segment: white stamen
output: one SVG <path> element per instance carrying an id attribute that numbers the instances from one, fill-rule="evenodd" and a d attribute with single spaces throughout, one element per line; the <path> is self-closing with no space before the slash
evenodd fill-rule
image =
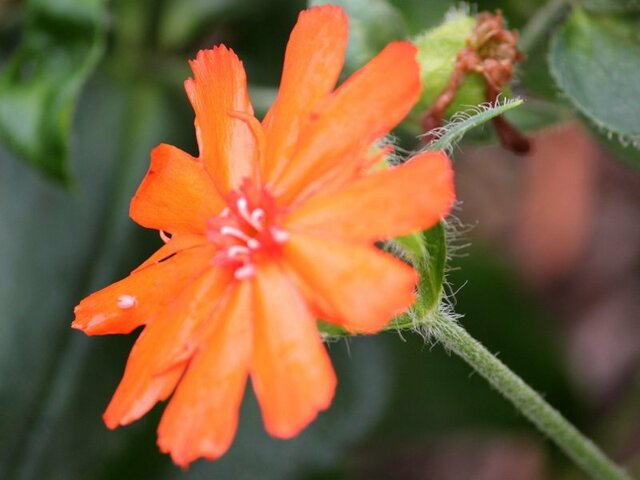
<path id="1" fill-rule="evenodd" d="M 276 242 L 280 244 L 284 243 L 288 241 L 290 237 L 288 232 L 282 229 L 276 227 L 272 227 L 271 229 L 271 233 L 273 238 Z"/>
<path id="2" fill-rule="evenodd" d="M 246 198 L 240 197 L 237 201 L 237 205 L 238 211 L 241 217 L 248 223 L 257 230 L 261 230 L 263 227 L 262 221 L 264 220 L 265 214 L 264 209 L 258 208 L 250 212 L 248 206 L 248 202 Z"/>
<path id="3" fill-rule="evenodd" d="M 246 279 L 251 278 L 255 275 L 256 271 L 254 264 L 246 264 L 236 269 L 234 273 L 234 277 L 238 280 L 242 280 Z"/>
<path id="4" fill-rule="evenodd" d="M 250 222 L 252 226 L 258 230 L 262 230 L 265 217 L 265 212 L 264 210 L 260 208 L 256 208 L 256 209 L 252 211 L 250 216 L 251 222 Z"/>
<path id="5" fill-rule="evenodd" d="M 220 213 L 219 215 L 223 217 L 228 217 L 230 212 L 230 209 L 227 207 L 225 207 Z"/>
<path id="6" fill-rule="evenodd" d="M 117 299 L 117 304 L 118 308 L 125 310 L 133 308 L 137 303 L 137 300 L 135 296 L 129 295 L 122 295 Z"/>
<path id="7" fill-rule="evenodd" d="M 246 255 L 250 253 L 250 251 L 247 247 L 239 245 L 235 245 L 230 247 L 227 249 L 227 255 L 232 258 L 236 257 L 239 255 Z"/>
<path id="8" fill-rule="evenodd" d="M 240 197 L 237 201 L 237 207 L 238 211 L 242 217 L 244 219 L 249 223 L 251 223 L 251 218 L 250 213 L 248 209 L 248 202 L 246 198 L 242 197 Z"/>
<path id="9" fill-rule="evenodd" d="M 171 236 L 170 236 L 165 232 L 162 230 L 160 230 L 159 233 L 160 237 L 165 244 L 169 242 L 171 240 Z"/>
<path id="10" fill-rule="evenodd" d="M 253 238 L 249 238 L 251 239 L 247 240 L 247 245 L 250 249 L 255 250 L 259 249 L 260 247 L 261 246 L 259 241 Z"/>
<path id="11" fill-rule="evenodd" d="M 237 228 L 226 225 L 220 228 L 220 233 L 223 235 L 231 236 L 241 240 L 245 242 L 250 242 L 251 238 L 243 232 Z"/>

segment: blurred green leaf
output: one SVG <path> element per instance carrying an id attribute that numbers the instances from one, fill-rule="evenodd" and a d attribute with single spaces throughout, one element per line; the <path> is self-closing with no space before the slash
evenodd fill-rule
<path id="1" fill-rule="evenodd" d="M 567 103 L 559 93 L 549 71 L 548 52 L 550 47 L 552 34 L 564 20 L 571 11 L 570 5 L 564 0 L 549 0 L 545 5 L 530 14 L 526 22 L 519 33 L 518 48 L 526 55 L 523 61 L 518 65 L 516 74 L 521 86 L 525 88 L 528 94 L 542 98 L 554 105 L 558 106 L 563 103 Z"/>
<path id="2" fill-rule="evenodd" d="M 180 48 L 195 38 L 206 26 L 210 27 L 212 22 L 222 19 L 228 20 L 230 16 L 245 15 L 263 7 L 267 3 L 266 0 L 166 0 L 159 24 L 159 39 L 162 47 L 172 49 Z M 215 32 L 209 31 L 207 37 Z"/>
<path id="3" fill-rule="evenodd" d="M 618 139 L 592 128 L 591 127 L 591 132 L 594 137 L 605 149 L 609 154 L 619 161 L 627 165 L 640 170 L 640 151 L 632 146 L 630 145 L 623 145 Z"/>
<path id="4" fill-rule="evenodd" d="M 631 142 L 640 142 L 640 110 L 637 106 L 637 100 L 640 96 L 640 84 L 637 80 L 637 76 L 640 71 L 640 19 L 636 17 L 606 16 L 600 15 L 596 17 L 581 10 L 575 10 L 569 19 L 560 29 L 553 40 L 549 58 L 552 74 L 558 85 L 576 108 L 597 126 Z"/>
<path id="5" fill-rule="evenodd" d="M 71 119 L 80 88 L 97 63 L 102 53 L 104 44 L 103 26 L 105 13 L 103 0 L 31 0 L 28 5 L 23 43 L 7 63 L 0 78 L 0 138 L 10 148 L 50 177 L 68 183 L 70 179 L 67 168 Z"/>
<path id="6" fill-rule="evenodd" d="M 386 0 L 309 0 L 309 6 L 332 4 L 342 6 L 349 17 L 350 34 L 345 63 L 345 72 L 352 72 L 361 67 L 387 45 L 391 41 L 403 39 L 408 35 L 407 27 L 402 16 L 398 10 Z"/>
<path id="7" fill-rule="evenodd" d="M 426 29 L 434 27 L 440 23 L 447 13 L 452 7 L 452 2 L 449 0 L 430 0 L 428 3 L 423 0 L 389 0 L 390 4 L 394 6 L 401 14 L 407 26 L 409 35 L 413 36 L 422 32 Z"/>
<path id="8" fill-rule="evenodd" d="M 608 12 L 612 13 L 633 12 L 640 11 L 640 1 L 636 0 L 580 0 L 580 4 L 589 10 L 596 12 Z"/>
<path id="9" fill-rule="evenodd" d="M 573 118 L 573 113 L 570 107 L 560 104 L 534 99 L 528 99 L 518 108 L 512 109 L 505 113 L 505 118 L 522 132 L 533 132 L 550 126 L 568 121 Z"/>
<path id="10" fill-rule="evenodd" d="M 45 477 L 50 479 L 89 478 L 82 473 L 100 455 L 107 455 L 115 447 L 104 437 L 100 415 L 113 385 L 108 380 L 117 378 L 123 364 L 103 357 L 102 364 L 111 366 L 101 371 L 100 382 L 90 379 L 88 384 L 79 383 L 79 374 L 91 365 L 86 361 L 96 346 L 91 340 L 70 329 L 74 306 L 83 296 L 125 274 L 138 262 L 143 231 L 128 218 L 128 203 L 148 165 L 149 149 L 179 130 L 168 121 L 176 115 L 176 109 L 164 102 L 165 95 L 150 87 L 102 80 L 93 82 L 83 97 L 74 126 L 76 134 L 72 143 L 72 166 L 79 187 L 72 193 L 55 187 L 4 151 L 0 152 L 0 226 L 0 252 L 12 274 L 0 277 L 0 404 L 3 411 L 0 421 L 0 478 L 32 479 Z M 79 403 L 72 399 L 80 388 L 88 396 Z M 79 435 L 73 437 L 71 425 L 79 430 Z M 67 423 L 60 420 L 68 413 L 71 418 Z M 90 408 L 92 416 L 80 416 Z"/>

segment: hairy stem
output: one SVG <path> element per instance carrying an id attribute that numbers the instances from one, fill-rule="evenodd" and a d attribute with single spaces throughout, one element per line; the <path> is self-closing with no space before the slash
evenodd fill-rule
<path id="1" fill-rule="evenodd" d="M 604 480 L 631 480 L 630 476 L 605 455 L 594 443 L 583 435 L 556 410 L 547 403 L 544 399 L 465 330 L 456 320 L 445 314 L 438 314 L 429 319 L 428 326 L 431 337 L 439 341 L 444 347 L 458 355 L 480 374 L 546 435 L 552 440 L 579 466 L 593 478 Z"/>

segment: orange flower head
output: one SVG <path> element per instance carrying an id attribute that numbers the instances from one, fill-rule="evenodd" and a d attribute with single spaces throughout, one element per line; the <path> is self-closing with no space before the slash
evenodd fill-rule
<path id="1" fill-rule="evenodd" d="M 421 153 L 397 168 L 375 168 L 389 148 L 371 148 L 403 119 L 417 100 L 421 89 L 415 46 L 407 42 L 392 43 L 350 78 L 335 88 L 343 63 L 348 34 L 348 20 L 340 7 L 322 5 L 302 12 L 288 42 L 279 94 L 262 123 L 254 117 L 242 64 L 232 51 L 223 46 L 200 52 L 191 64 L 194 76 L 184 84 L 194 112 L 199 154 L 197 159 L 171 145 L 161 145 L 152 151 L 150 168 L 131 203 L 130 217 L 142 226 L 159 230 L 165 244 L 128 277 L 84 299 L 76 308 L 73 326 L 89 335 L 127 333 L 144 326 L 131 352 L 122 380 L 103 416 L 110 429 L 132 422 L 171 395 L 158 429 L 158 444 L 178 465 L 185 466 L 199 457 L 218 458 L 229 448 L 236 430 L 240 405 L 249 376 L 261 409 L 266 430 L 279 439 L 295 436 L 331 403 L 337 380 L 315 323 L 318 317 L 356 333 L 374 333 L 413 303 L 417 274 L 410 266 L 375 247 L 374 242 L 428 228 L 446 215 L 454 199 L 451 164 L 443 153 Z"/>

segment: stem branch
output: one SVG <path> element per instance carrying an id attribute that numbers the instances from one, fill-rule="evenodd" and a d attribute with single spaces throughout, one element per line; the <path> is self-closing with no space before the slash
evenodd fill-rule
<path id="1" fill-rule="evenodd" d="M 491 353 L 452 318 L 444 314 L 437 314 L 428 322 L 430 335 L 463 359 L 505 397 L 546 435 L 552 440 L 579 466 L 593 478 L 603 480 L 632 480 L 630 476 L 612 461 L 590 440 L 584 436 L 557 411 L 519 377 Z"/>
<path id="2" fill-rule="evenodd" d="M 518 46 L 521 51 L 528 54 L 541 42 L 547 38 L 550 30 L 554 27 L 565 14 L 569 7 L 568 0 L 552 0 L 538 10 L 524 27 L 521 31 L 520 40 L 519 38 Z"/>

